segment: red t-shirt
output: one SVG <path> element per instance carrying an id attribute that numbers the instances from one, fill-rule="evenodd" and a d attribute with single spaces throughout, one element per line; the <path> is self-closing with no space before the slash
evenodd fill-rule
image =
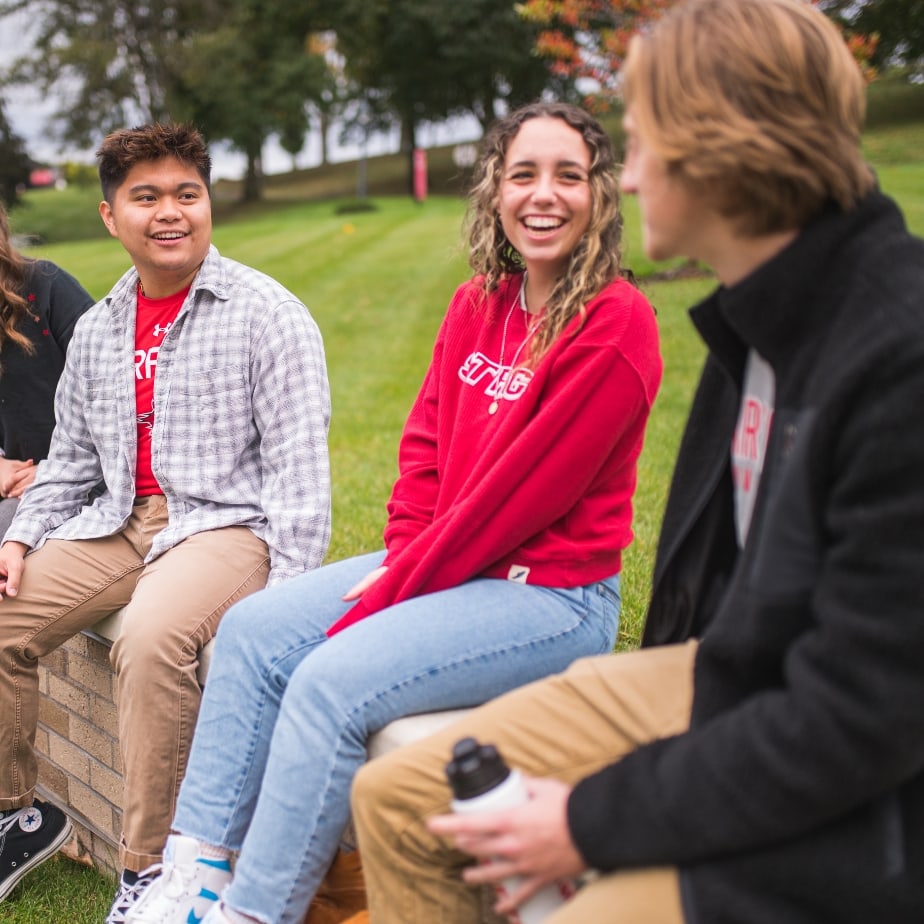
<path id="1" fill-rule="evenodd" d="M 161 299 L 152 299 L 138 292 L 134 358 L 137 424 L 137 443 L 136 496 L 146 496 L 163 493 L 152 471 L 151 440 L 154 424 L 154 384 L 158 354 L 163 338 L 174 322 L 189 291 L 188 286 L 181 291 Z"/>

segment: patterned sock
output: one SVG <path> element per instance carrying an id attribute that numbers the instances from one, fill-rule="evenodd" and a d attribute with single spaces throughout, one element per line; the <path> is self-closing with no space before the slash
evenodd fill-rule
<path id="1" fill-rule="evenodd" d="M 230 860 L 231 855 L 231 851 L 225 848 L 219 847 L 204 843 L 200 841 L 199 846 L 199 852 L 201 857 L 220 860 Z"/>

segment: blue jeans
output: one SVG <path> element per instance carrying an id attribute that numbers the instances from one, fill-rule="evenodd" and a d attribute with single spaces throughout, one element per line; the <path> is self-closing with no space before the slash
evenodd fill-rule
<path id="1" fill-rule="evenodd" d="M 186 775 L 180 794 L 173 828 L 206 843 L 240 851 L 233 880 L 224 896 L 230 906 L 269 924 L 299 922 L 333 858 L 350 815 L 349 796 L 353 776 L 366 759 L 366 738 L 396 718 L 416 713 L 477 705 L 508 690 L 563 669 L 579 657 L 611 651 L 619 619 L 618 576 L 583 588 L 559 590 L 494 579 L 476 579 L 449 590 L 415 598 L 381 611 L 328 639 L 324 631 L 351 606 L 341 601 L 342 594 L 381 563 L 384 553 L 374 553 L 331 564 L 260 592 L 232 606 L 220 625 Z"/>

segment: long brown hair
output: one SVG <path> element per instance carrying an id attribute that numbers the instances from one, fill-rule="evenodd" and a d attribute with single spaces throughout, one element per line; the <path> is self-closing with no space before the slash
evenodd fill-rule
<path id="1" fill-rule="evenodd" d="M 581 134 L 591 156 L 589 179 L 592 203 L 590 223 L 583 237 L 571 255 L 566 269 L 557 282 L 546 304 L 544 320 L 530 344 L 529 361 L 534 364 L 545 353 L 574 317 L 583 314 L 585 305 L 613 280 L 624 273 L 621 264 L 622 217 L 620 212 L 615 155 L 611 140 L 595 118 L 576 106 L 554 102 L 536 102 L 519 108 L 497 122 L 487 134 L 469 198 L 467 221 L 469 236 L 469 264 L 476 273 L 483 275 L 485 292 L 494 291 L 503 277 L 524 270 L 523 258 L 513 247 L 504 232 L 497 209 L 497 198 L 507 152 L 512 141 L 526 121 L 540 117 L 560 119 Z"/>
<path id="2" fill-rule="evenodd" d="M 15 343 L 27 353 L 34 353 L 34 347 L 30 340 L 18 329 L 21 321 L 25 318 L 31 316 L 26 299 L 21 294 L 26 282 L 26 269 L 29 262 L 13 246 L 8 217 L 2 203 L 0 203 L 0 352 L 9 341 Z"/>

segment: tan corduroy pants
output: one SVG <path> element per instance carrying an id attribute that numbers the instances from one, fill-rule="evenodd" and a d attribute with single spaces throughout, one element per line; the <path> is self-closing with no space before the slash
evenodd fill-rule
<path id="1" fill-rule="evenodd" d="M 112 649 L 111 660 L 116 671 L 120 741 L 124 772 L 122 864 L 137 871 L 158 860 L 172 820 L 176 796 L 185 767 L 201 698 L 196 672 L 198 652 L 215 633 L 221 616 L 233 603 L 264 586 L 270 569 L 267 545 L 244 526 L 202 532 L 185 540 L 147 565 L 143 562 L 155 536 L 167 523 L 166 499 L 159 495 L 138 500 L 124 530 L 117 535 L 91 540 L 52 540 L 26 557 L 19 595 L 0 600 L 0 810 L 27 805 L 32 801 L 37 772 L 34 742 L 38 712 L 37 659 L 105 616 L 125 606 L 121 632 Z"/>
<path id="2" fill-rule="evenodd" d="M 532 776 L 550 776 L 573 783 L 605 766 L 644 743 L 684 731 L 690 720 L 695 642 L 628 653 L 581 659 L 562 674 L 522 687 L 482 707 L 436 735 L 373 760 L 360 771 L 353 786 L 353 808 L 373 924 L 443 924 L 475 924 L 481 919 L 479 894 L 461 880 L 460 870 L 470 859 L 427 832 L 425 818 L 450 811 L 444 768 L 456 740 L 467 735 L 496 745 L 509 763 Z M 671 867 L 607 874 L 590 881 L 545 924 L 584 924 L 591 920 L 612 924 L 684 924 L 677 871 Z"/>

